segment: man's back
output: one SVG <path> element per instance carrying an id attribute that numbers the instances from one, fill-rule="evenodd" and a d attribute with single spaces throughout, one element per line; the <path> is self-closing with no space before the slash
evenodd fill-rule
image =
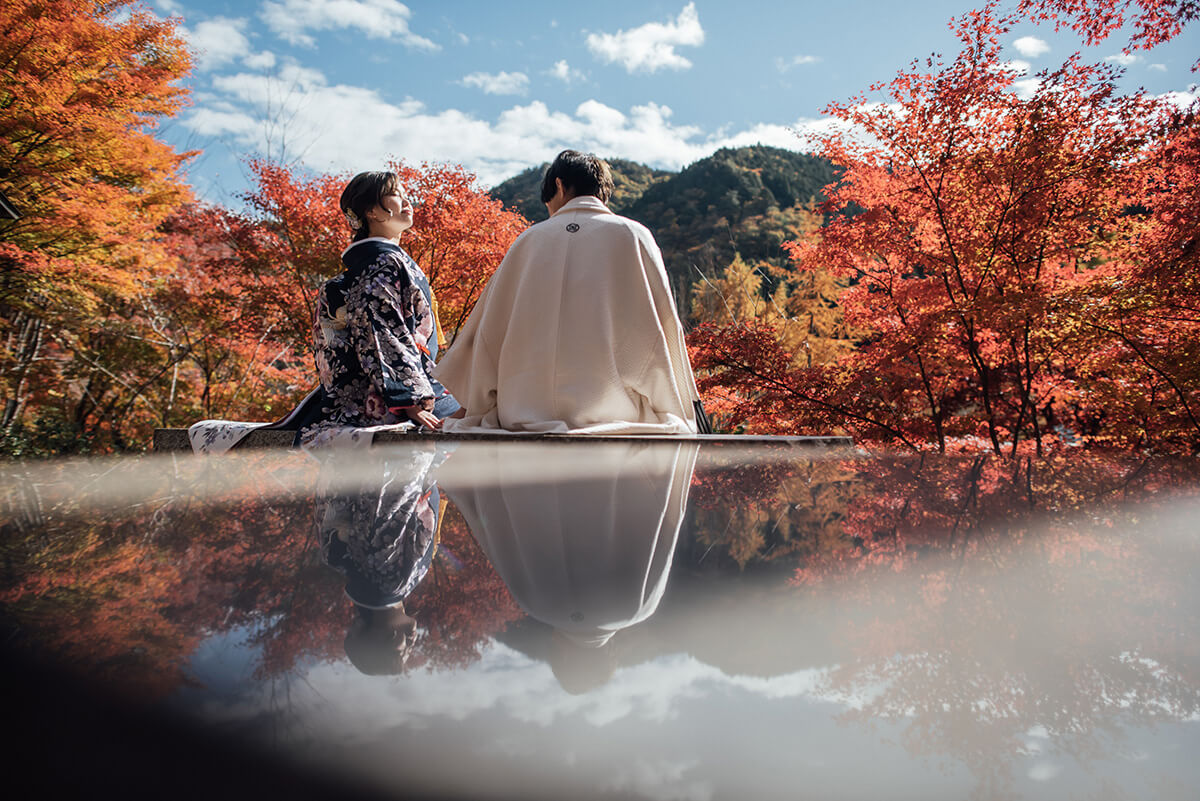
<path id="1" fill-rule="evenodd" d="M 659 249 L 645 226 L 612 213 L 597 197 L 583 196 L 570 199 L 547 220 L 530 228 L 515 242 L 435 374 L 467 408 L 465 419 L 446 422 L 450 431 L 501 429 L 534 432 L 614 433 L 695 433 L 695 386 Z"/>

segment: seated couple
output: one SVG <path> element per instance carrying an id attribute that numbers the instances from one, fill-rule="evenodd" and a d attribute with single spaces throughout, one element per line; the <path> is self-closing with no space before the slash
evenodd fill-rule
<path id="1" fill-rule="evenodd" d="M 408 421 L 453 432 L 688 434 L 707 429 L 659 248 L 645 226 L 613 213 L 605 204 L 614 188 L 608 164 L 593 155 L 568 150 L 560 153 L 545 175 L 541 194 L 551 218 L 528 228 L 513 244 L 443 359 L 437 362 L 441 334 L 428 278 L 399 243 L 413 221 L 413 207 L 391 172 L 357 174 L 345 188 L 339 204 L 353 232 L 353 242 L 342 255 L 345 272 L 325 283 L 319 294 L 314 332 L 316 361 L 321 383 L 302 422 L 301 443 L 314 445 L 350 430 Z"/>

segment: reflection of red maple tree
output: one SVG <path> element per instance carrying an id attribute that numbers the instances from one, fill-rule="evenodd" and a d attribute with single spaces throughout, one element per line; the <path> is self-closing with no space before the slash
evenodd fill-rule
<path id="1" fill-rule="evenodd" d="M 850 703 L 842 718 L 869 726 L 880 719 L 901 723 L 903 746 L 924 757 L 962 760 L 974 774 L 982 797 L 1004 797 L 1012 791 L 1013 768 L 1035 726 L 1044 729 L 1047 747 L 1082 761 L 1109 753 L 1107 740 L 1122 728 L 1189 719 L 1200 711 L 1200 655 L 1186 616 L 1171 611 L 1193 596 L 1190 559 L 1179 559 L 1171 544 L 1151 535 L 1170 521 L 1182 493 L 1194 495 L 1195 462 L 1075 453 L 1048 459 L 954 458 L 926 456 L 744 466 L 738 479 L 759 489 L 740 499 L 727 481 L 726 469 L 698 469 L 694 483 L 696 538 L 702 546 L 693 563 L 735 565 L 735 569 L 772 564 L 785 549 L 801 604 L 792 608 L 827 624 L 836 661 L 825 674 L 821 692 Z M 770 534 L 786 520 L 813 522 L 818 516 L 825 525 L 785 543 Z M 712 492 L 730 493 L 727 504 L 713 502 Z"/>
<path id="2" fill-rule="evenodd" d="M 441 524 L 438 558 L 430 572 L 417 588 L 405 606 L 417 619 L 423 633 L 409 667 L 462 668 L 478 660 L 489 638 L 503 631 L 505 626 L 525 616 L 476 542 L 460 513 L 452 505 L 446 507 L 446 515 Z"/>
<path id="3" fill-rule="evenodd" d="M 260 653 L 254 674 L 260 678 L 280 676 L 303 664 L 342 658 L 342 644 L 352 617 L 352 606 L 343 593 L 343 577 L 323 563 L 313 532 L 313 490 L 318 479 L 316 463 L 300 454 L 280 455 L 260 454 L 227 461 L 224 466 L 196 460 L 179 477 L 164 479 L 134 511 L 122 510 L 82 517 L 91 498 L 84 492 L 57 509 L 25 509 L 26 527 L 6 527 L 4 588 L 0 593 L 6 619 L 23 634 L 10 644 L 35 650 L 40 656 L 80 667 L 95 679 L 150 695 L 162 695 L 189 681 L 185 663 L 203 638 L 243 628 Z M 441 526 L 440 555 L 406 606 L 417 616 L 422 634 L 407 667 L 463 667 L 479 659 L 486 640 L 522 614 L 452 506 Z M 287 492 L 272 478 L 283 470 Z"/>

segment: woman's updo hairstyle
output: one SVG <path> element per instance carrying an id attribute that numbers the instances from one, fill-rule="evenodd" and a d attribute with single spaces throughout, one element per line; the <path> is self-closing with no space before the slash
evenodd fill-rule
<path id="1" fill-rule="evenodd" d="M 358 241 L 370 236 L 366 212 L 379 206 L 386 195 L 399 193 L 399 179 L 395 172 L 388 171 L 370 171 L 357 174 L 348 182 L 341 195 L 339 203 L 344 216 L 353 233 L 353 241 Z"/>

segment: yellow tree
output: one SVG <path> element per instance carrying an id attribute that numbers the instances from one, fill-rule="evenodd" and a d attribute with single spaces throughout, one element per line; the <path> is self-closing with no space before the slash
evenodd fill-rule
<path id="1" fill-rule="evenodd" d="M 141 282 L 165 268 L 167 262 L 155 241 L 157 225 L 190 194 L 178 172 L 185 157 L 154 137 L 156 121 L 174 113 L 187 98 L 178 82 L 191 65 L 174 21 L 161 19 L 130 0 L 5 0 L 0 12 L 0 187 L 22 216 L 0 223 L 0 434 L 7 434 L 30 404 L 72 425 L 111 413 L 139 394 L 147 377 L 127 367 L 161 355 L 144 344 L 130 325 L 131 301 L 141 290 Z"/>

